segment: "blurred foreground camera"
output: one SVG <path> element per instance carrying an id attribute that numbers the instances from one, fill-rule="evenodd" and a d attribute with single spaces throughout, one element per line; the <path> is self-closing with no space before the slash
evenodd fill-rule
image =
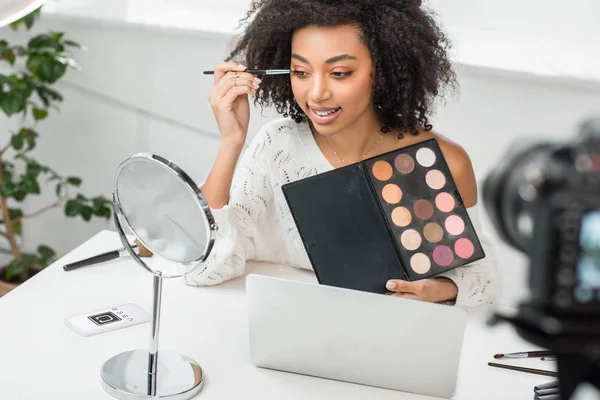
<path id="1" fill-rule="evenodd" d="M 577 135 L 562 143 L 536 142 L 513 146 L 483 183 L 483 199 L 485 208 L 493 224 L 503 241 L 528 255 L 530 262 L 529 285 L 532 297 L 520 305 L 517 316 L 496 315 L 497 319 L 511 322 L 523 338 L 557 353 L 561 399 L 569 399 L 580 383 L 588 382 L 600 389 L 600 117 L 582 123 Z"/>

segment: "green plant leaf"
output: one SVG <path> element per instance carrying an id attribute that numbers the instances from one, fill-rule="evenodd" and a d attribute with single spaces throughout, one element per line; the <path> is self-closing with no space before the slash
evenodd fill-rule
<path id="1" fill-rule="evenodd" d="M 23 213 L 21 209 L 19 208 L 9 208 L 9 218 L 12 220 L 23 216 Z"/>
<path id="2" fill-rule="evenodd" d="M 11 139 L 11 143 L 12 147 L 16 150 L 20 150 L 23 148 L 24 142 L 24 138 L 22 135 L 16 134 L 14 135 L 13 135 Z"/>
<path id="3" fill-rule="evenodd" d="M 15 234 L 21 236 L 22 234 L 22 222 L 20 221 L 16 221 L 18 222 L 13 223 L 13 230 Z"/>
<path id="4" fill-rule="evenodd" d="M 9 77 L 5 75 L 0 74 L 0 84 L 4 85 L 8 85 L 12 88 L 14 84 L 14 80 Z"/>
<path id="5" fill-rule="evenodd" d="M 23 23 L 23 19 L 19 19 L 11 23 L 10 26 L 15 32 L 17 31 L 19 26 Z"/>
<path id="6" fill-rule="evenodd" d="M 56 51 L 64 51 L 64 47 L 60 43 L 58 39 L 53 35 L 43 34 L 39 34 L 31 39 L 28 43 L 28 50 L 38 50 L 46 48 L 52 49 Z"/>
<path id="7" fill-rule="evenodd" d="M 72 176 L 73 177 L 68 177 L 66 181 L 67 181 L 67 183 L 73 186 L 78 187 L 81 185 L 82 181 L 82 179 L 81 178 Z M 85 198 L 82 199 L 85 200 Z"/>
<path id="8" fill-rule="evenodd" d="M 41 13 L 41 7 L 34 11 L 23 18 L 25 24 L 28 30 L 32 27 L 35 22 L 35 20 L 39 18 Z"/>
<path id="9" fill-rule="evenodd" d="M 27 151 L 29 151 L 36 147 L 36 140 L 39 135 L 37 132 L 33 131 L 31 131 L 25 138 L 28 147 Z M 42 170 L 43 169 L 40 165 L 40 169 Z"/>
<path id="10" fill-rule="evenodd" d="M 36 254 L 26 253 L 22 253 L 22 257 L 23 263 L 26 269 L 28 270 L 37 265 L 41 264 L 41 260 L 39 256 Z"/>
<path id="11" fill-rule="evenodd" d="M 62 188 L 62 183 L 58 183 L 56 186 L 55 190 L 56 196 L 60 197 Z"/>
<path id="12" fill-rule="evenodd" d="M 35 162 L 31 162 L 33 163 L 28 163 L 26 169 L 26 176 L 32 179 L 37 179 L 40 174 L 42 171 L 41 166 Z"/>
<path id="13" fill-rule="evenodd" d="M 110 201 L 101 196 L 97 196 L 97 197 L 92 198 L 92 206 L 95 211 L 97 210 L 101 210 L 105 205 L 106 204 Z"/>
<path id="14" fill-rule="evenodd" d="M 5 275 L 4 277 L 6 281 L 10 281 L 15 277 L 20 275 L 22 268 L 22 264 L 17 259 L 13 259 L 7 266 L 5 270 Z"/>
<path id="15" fill-rule="evenodd" d="M 17 45 L 12 47 L 13 52 L 18 56 L 23 56 L 27 54 L 28 54 L 28 50 L 24 47 L 20 45 Z"/>
<path id="16" fill-rule="evenodd" d="M 67 39 L 62 42 L 63 44 L 64 45 L 78 48 L 82 48 L 81 44 L 78 43 L 74 41 L 70 40 Z"/>
<path id="17" fill-rule="evenodd" d="M 112 208 L 111 208 L 107 206 L 103 206 L 103 207 L 95 211 L 94 214 L 99 217 L 104 217 L 102 218 L 108 219 L 111 217 L 112 213 Z"/>
<path id="18" fill-rule="evenodd" d="M 50 106 L 51 102 L 62 102 L 63 98 L 61 94 L 55 90 L 43 85 L 36 86 L 36 91 L 38 95 L 46 107 Z"/>
<path id="19" fill-rule="evenodd" d="M 86 221 L 90 221 L 92 214 L 92 208 L 88 206 L 83 206 L 81 209 L 81 214 L 82 218 Z"/>
<path id="20" fill-rule="evenodd" d="M 26 101 L 26 97 L 23 92 L 19 91 L 11 90 L 11 91 L 0 94 L 0 107 L 8 117 L 9 117 L 18 112 L 24 107 Z"/>
<path id="21" fill-rule="evenodd" d="M 42 6 L 40 6 L 40 7 L 33 11 L 29 14 L 23 17 L 22 18 L 11 23 L 10 26 L 14 31 L 17 31 L 19 26 L 24 23 L 27 29 L 31 28 L 35 22 L 39 18 L 41 14 L 41 10 Z"/>
<path id="22" fill-rule="evenodd" d="M 51 248 L 45 245 L 42 245 L 38 246 L 37 251 L 40 254 L 41 258 L 45 261 L 47 261 L 56 255 L 55 251 Z"/>
<path id="23" fill-rule="evenodd" d="M 9 48 L 7 49 L 0 50 L 0 59 L 7 61 L 10 65 L 14 65 L 16 59 L 16 55 L 12 49 Z"/>
<path id="24" fill-rule="evenodd" d="M 77 216 L 81 212 L 82 204 L 78 201 L 75 199 L 71 199 L 66 202 L 65 207 L 65 214 L 68 216 L 72 217 Z"/>
<path id="25" fill-rule="evenodd" d="M 32 179 L 27 176 L 25 176 L 22 181 L 21 184 L 21 190 L 26 193 L 29 194 L 39 194 L 40 192 L 40 188 L 38 183 L 36 179 Z"/>
<path id="26" fill-rule="evenodd" d="M 35 120 L 41 120 L 45 119 L 48 115 L 48 111 L 44 109 L 33 108 L 33 110 L 32 112 Z"/>
<path id="27" fill-rule="evenodd" d="M 24 191 L 19 189 L 14 192 L 13 197 L 16 200 L 20 202 L 24 200 L 27 195 L 27 192 Z"/>
<path id="28" fill-rule="evenodd" d="M 4 180 L 0 185 L 0 192 L 3 196 L 8 197 L 9 197 L 13 196 L 16 190 L 16 186 L 13 182 Z"/>
<path id="29" fill-rule="evenodd" d="M 62 77 L 66 71 L 68 66 L 67 63 L 47 53 L 43 53 L 39 54 L 34 54 L 30 56 L 26 64 L 28 70 L 32 72 L 34 76 L 45 82 L 52 84 Z"/>

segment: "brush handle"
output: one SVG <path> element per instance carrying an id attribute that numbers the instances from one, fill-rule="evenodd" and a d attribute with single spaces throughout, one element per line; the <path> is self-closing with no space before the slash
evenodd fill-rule
<path id="1" fill-rule="evenodd" d="M 541 375 L 555 377 L 559 376 L 556 372 L 544 370 L 529 368 L 503 364 L 493 363 L 489 362 L 488 365 L 494 367 L 508 369 L 523 372 Z"/>
<path id="2" fill-rule="evenodd" d="M 552 394 L 560 394 L 560 388 L 558 387 L 553 387 L 555 388 L 544 389 L 535 391 L 535 394 L 539 396 L 544 396 Z"/>
<path id="3" fill-rule="evenodd" d="M 542 395 L 535 395 L 534 400 L 561 400 L 561 395 L 558 393 L 554 394 Z"/>
<path id="4" fill-rule="evenodd" d="M 544 390 L 547 389 L 554 388 L 558 388 L 559 386 L 559 382 L 557 381 L 553 381 L 548 383 L 537 385 L 534 387 L 534 391 Z"/>
<path id="5" fill-rule="evenodd" d="M 504 354 L 502 358 L 529 358 L 536 357 L 553 356 L 554 354 L 553 352 L 549 351 L 545 350 L 547 351 L 536 351 L 524 352 L 512 353 Z"/>
<path id="6" fill-rule="evenodd" d="M 122 248 L 115 250 L 110 251 L 78 261 L 68 264 L 64 265 L 63 268 L 64 271 L 69 271 L 90 265 L 108 261 L 117 258 L 119 258 L 121 254 L 125 252 L 125 248 L 123 246 Z M 132 248 L 136 249 L 138 246 L 134 244 Z"/>
<path id="7" fill-rule="evenodd" d="M 239 71 L 241 72 L 245 72 L 253 74 L 266 75 L 273 75 L 290 74 L 292 70 L 286 69 L 277 69 L 269 70 L 253 69 L 249 69 L 244 71 Z M 214 75 L 215 70 L 210 70 L 208 71 L 203 71 L 204 76 L 205 75 Z"/>
<path id="8" fill-rule="evenodd" d="M 119 257 L 120 252 L 117 250 L 104 253 L 88 258 L 68 264 L 63 266 L 63 270 L 69 271 L 80 268 L 86 266 L 111 260 Z"/>

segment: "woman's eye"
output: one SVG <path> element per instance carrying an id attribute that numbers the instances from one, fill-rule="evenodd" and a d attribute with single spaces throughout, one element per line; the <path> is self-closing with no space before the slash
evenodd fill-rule
<path id="1" fill-rule="evenodd" d="M 296 71 L 292 71 L 293 74 L 299 77 L 305 77 L 307 75 L 305 71 L 300 71 L 294 70 Z"/>
<path id="2" fill-rule="evenodd" d="M 340 78 L 348 76 L 352 73 L 350 72 L 343 72 L 337 71 L 332 73 L 336 78 Z"/>

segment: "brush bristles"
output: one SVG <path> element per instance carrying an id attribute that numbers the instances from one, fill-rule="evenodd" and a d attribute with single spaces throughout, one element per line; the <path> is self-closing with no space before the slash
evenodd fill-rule
<path id="1" fill-rule="evenodd" d="M 136 239 L 135 242 L 138 246 L 138 255 L 141 257 L 152 257 L 153 255 L 153 253 L 144 246 L 142 244 L 139 240 Z"/>

